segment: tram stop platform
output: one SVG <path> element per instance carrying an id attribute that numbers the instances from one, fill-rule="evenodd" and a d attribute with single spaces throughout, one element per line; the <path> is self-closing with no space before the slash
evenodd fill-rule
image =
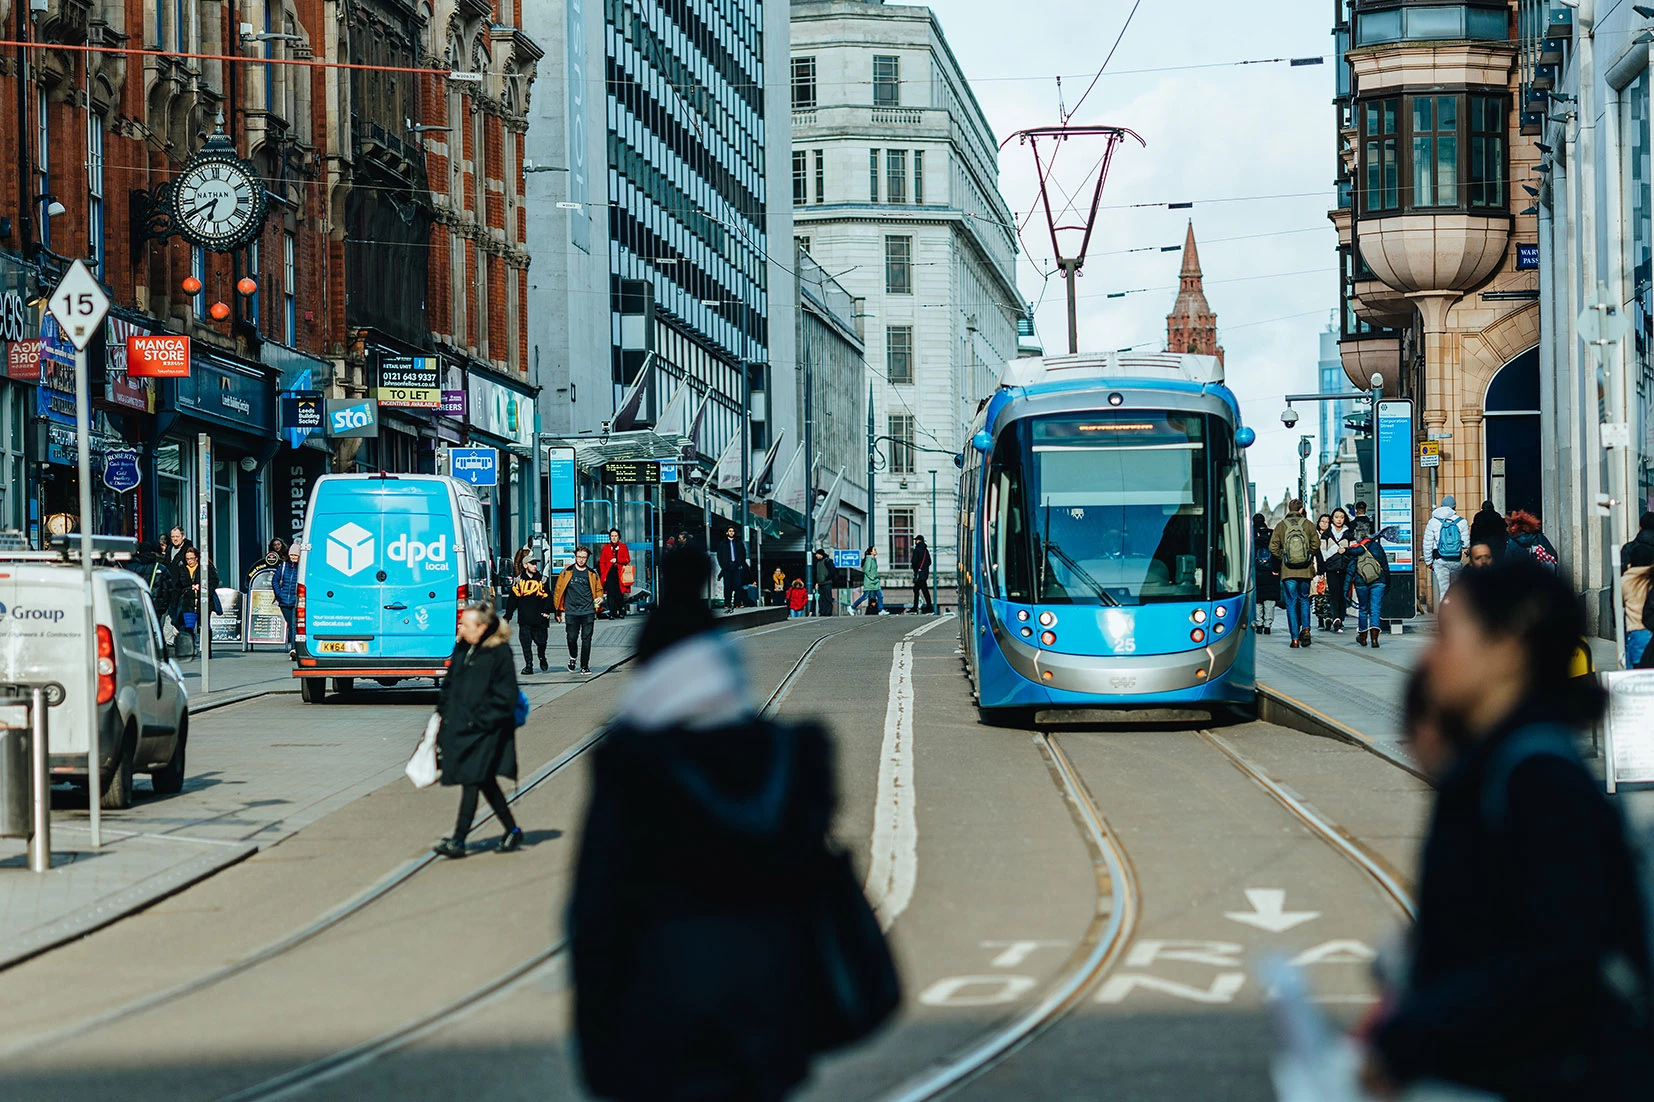
<path id="1" fill-rule="evenodd" d="M 1276 619 L 1277 633 L 1256 636 L 1261 719 L 1305 732 L 1366 744 L 1370 749 L 1412 771 L 1415 767 L 1401 740 L 1406 681 L 1434 636 L 1434 620 L 1428 617 L 1407 621 L 1402 632 L 1383 634 L 1378 650 L 1358 645 L 1353 627 L 1339 633 L 1315 631 L 1309 648 L 1292 649 L 1280 617 Z M 1598 670 L 1619 668 L 1614 641 L 1594 638 L 1590 642 Z"/>

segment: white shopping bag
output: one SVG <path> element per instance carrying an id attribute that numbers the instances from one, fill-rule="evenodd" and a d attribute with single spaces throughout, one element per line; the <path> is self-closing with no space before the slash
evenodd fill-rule
<path id="1" fill-rule="evenodd" d="M 437 760 L 436 737 L 441 725 L 441 716 L 434 713 L 427 725 L 425 733 L 405 767 L 405 773 L 416 788 L 424 788 L 434 784 L 439 779 L 440 773 Z"/>

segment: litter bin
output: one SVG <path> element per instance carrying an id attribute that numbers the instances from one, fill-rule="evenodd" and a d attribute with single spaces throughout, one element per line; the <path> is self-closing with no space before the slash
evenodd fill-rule
<path id="1" fill-rule="evenodd" d="M 19 726 L 10 725 L 15 721 L 0 716 L 0 837 L 28 838 L 33 834 L 29 714 L 30 698 L 0 698 L 0 708 L 23 717 Z"/>

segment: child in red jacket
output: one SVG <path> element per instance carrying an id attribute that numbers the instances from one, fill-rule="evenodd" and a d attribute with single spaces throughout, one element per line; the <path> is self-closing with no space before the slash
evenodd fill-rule
<path id="1" fill-rule="evenodd" d="M 808 592 L 801 578 L 795 578 L 792 582 L 787 594 L 787 603 L 790 610 L 789 618 L 801 618 L 804 614 L 808 601 Z"/>

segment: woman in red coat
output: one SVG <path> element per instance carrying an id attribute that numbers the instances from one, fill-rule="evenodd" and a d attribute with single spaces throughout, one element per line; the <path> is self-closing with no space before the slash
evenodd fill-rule
<path id="1" fill-rule="evenodd" d="M 611 619 L 624 617 L 626 609 L 626 597 L 632 585 L 631 576 L 632 562 L 628 546 L 623 542 L 619 528 L 612 528 L 609 533 L 609 541 L 602 546 L 599 558 L 599 576 L 604 589 L 608 614 Z"/>

